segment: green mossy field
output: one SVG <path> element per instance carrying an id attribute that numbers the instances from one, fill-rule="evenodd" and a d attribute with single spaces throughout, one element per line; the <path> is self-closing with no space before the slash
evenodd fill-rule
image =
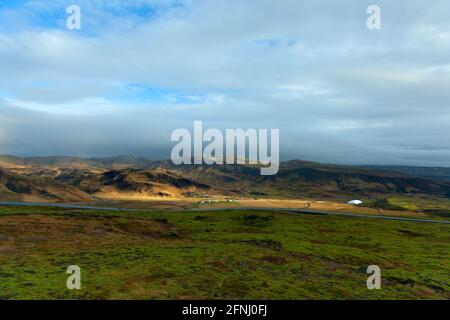
<path id="1" fill-rule="evenodd" d="M 357 218 L 247 211 L 181 212 L 79 210 L 35 207 L 1 207 L 0 212 L 0 299 L 450 299 L 450 225 Z M 382 273 L 382 289 L 369 291 L 366 286 L 366 268 L 371 265 L 379 265 Z M 81 269 L 81 290 L 68 290 L 66 268 L 71 265 L 78 265 Z"/>

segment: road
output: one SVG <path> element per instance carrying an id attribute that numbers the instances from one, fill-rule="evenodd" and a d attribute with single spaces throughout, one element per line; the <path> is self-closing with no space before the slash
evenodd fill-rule
<path id="1" fill-rule="evenodd" d="M 324 215 L 348 217 L 353 218 L 360 218 L 379 219 L 395 221 L 412 222 L 419 223 L 450 224 L 450 221 L 442 220 L 421 219 L 398 217 L 375 215 L 360 214 L 352 213 L 311 210 L 302 208 L 298 209 L 286 208 L 269 208 L 247 207 L 239 207 L 237 208 L 211 208 L 187 209 L 183 211 L 196 212 L 227 211 L 240 211 L 244 210 L 253 211 L 282 212 L 294 214 Z M 99 210 L 110 211 L 148 211 L 153 209 L 140 209 L 118 208 L 111 208 L 90 206 L 70 204 L 37 203 L 30 203 L 14 202 L 0 201 L 0 206 L 15 206 L 30 207 L 35 206 L 52 207 L 74 209 Z M 168 211 L 180 211 L 178 210 L 165 210 Z M 159 209 L 158 211 L 165 211 Z"/>

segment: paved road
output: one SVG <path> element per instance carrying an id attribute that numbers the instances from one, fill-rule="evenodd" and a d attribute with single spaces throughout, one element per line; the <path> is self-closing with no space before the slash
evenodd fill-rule
<path id="1" fill-rule="evenodd" d="M 450 224 L 450 221 L 442 220 L 420 219 L 375 215 L 360 214 L 352 213 L 312 210 L 301 208 L 302 209 L 282 208 L 269 208 L 247 207 L 239 207 L 237 208 L 208 208 L 188 209 L 183 211 L 196 212 L 225 211 L 240 211 L 244 210 L 255 211 L 282 212 L 297 214 L 324 215 L 341 216 L 343 217 L 360 218 L 381 219 L 386 220 L 422 223 L 427 223 Z M 90 206 L 67 204 L 39 203 L 33 203 L 11 202 L 0 201 L 0 206 L 18 206 L 29 207 L 36 206 L 53 207 L 73 209 L 86 209 L 93 210 L 116 211 L 148 211 L 153 209 L 140 209 L 118 208 L 111 208 Z M 166 211 L 180 211 L 180 210 L 167 210 Z M 156 211 L 164 211 L 159 209 Z"/>

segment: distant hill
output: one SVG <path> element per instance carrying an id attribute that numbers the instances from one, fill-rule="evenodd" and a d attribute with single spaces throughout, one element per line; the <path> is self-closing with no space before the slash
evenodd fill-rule
<path id="1" fill-rule="evenodd" d="M 95 195 L 127 194 L 129 195 L 153 197 L 181 197 L 185 194 L 198 192 L 202 193 L 213 192 L 212 188 L 208 185 L 162 170 L 148 170 L 131 168 L 115 170 L 106 171 L 102 173 L 88 173 L 72 171 L 55 176 L 54 179 L 64 183 L 72 185 L 87 193 Z"/>
<path id="2" fill-rule="evenodd" d="M 111 168 L 136 166 L 137 167 L 149 167 L 155 162 L 146 158 L 126 155 L 104 158 L 89 158 L 69 157 L 61 156 L 39 157 L 22 157 L 24 158 L 8 155 L 0 155 L 0 167 L 9 166 L 19 166 L 48 168 L 48 167 L 71 168 L 92 167 Z"/>
<path id="3" fill-rule="evenodd" d="M 361 197 L 370 197 L 375 195 L 398 194 L 425 194 L 450 197 L 450 182 L 426 179 L 392 171 L 374 170 L 358 167 L 322 164 L 296 160 L 281 163 L 279 173 L 275 176 L 261 176 L 258 166 L 217 165 L 211 166 L 175 166 L 168 162 L 161 163 L 161 167 L 168 167 L 179 172 L 187 177 L 215 186 L 219 185 L 224 188 L 237 192 L 244 192 L 258 196 L 299 197 L 323 197 L 327 198 L 356 196 Z"/>
<path id="4" fill-rule="evenodd" d="M 297 160 L 282 162 L 278 174 L 274 176 L 261 176 L 259 165 L 186 165 L 176 166 L 169 160 L 159 161 L 129 156 L 84 159 L 69 157 L 22 158 L 11 156 L 0 156 L 0 166 L 2 174 L 0 200 L 36 197 L 61 201 L 83 201 L 92 197 L 109 196 L 162 197 L 186 197 L 203 194 L 239 195 L 249 197 L 304 198 L 370 198 L 397 194 L 408 195 L 426 195 L 450 198 L 450 181 L 445 180 L 445 171 L 431 170 L 426 171 L 416 167 L 363 167 L 323 164 Z M 395 171 L 391 168 L 402 168 Z"/>
<path id="5" fill-rule="evenodd" d="M 450 181 L 450 168 L 440 167 L 419 167 L 397 166 L 366 166 L 364 167 L 373 170 L 383 170 L 402 173 L 429 179 L 446 180 Z"/>
<path id="6" fill-rule="evenodd" d="M 0 168 L 0 200 L 7 201 L 42 201 L 65 202 L 80 202 L 91 201 L 92 197 L 75 187 L 61 183 L 49 178 L 32 176 L 34 177 L 17 175 L 4 170 Z"/>

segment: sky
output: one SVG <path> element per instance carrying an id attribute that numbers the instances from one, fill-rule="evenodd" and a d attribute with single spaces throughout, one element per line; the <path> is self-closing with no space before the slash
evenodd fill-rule
<path id="1" fill-rule="evenodd" d="M 173 145 L 169 137 L 176 128 L 192 129 L 194 120 L 203 121 L 205 128 L 253 128 L 280 129 L 280 151 L 282 159 L 301 159 L 329 163 L 434 166 L 450 166 L 450 1 L 400 0 L 395 1 L 335 0 L 80 0 L 25 1 L 8 0 L 0 2 L 0 153 L 27 156 L 67 155 L 87 157 L 125 154 L 168 159 Z M 368 6 L 375 4 L 381 8 L 381 30 L 368 30 L 366 23 Z M 77 4 L 81 10 L 81 30 L 68 30 L 66 7 Z"/>

